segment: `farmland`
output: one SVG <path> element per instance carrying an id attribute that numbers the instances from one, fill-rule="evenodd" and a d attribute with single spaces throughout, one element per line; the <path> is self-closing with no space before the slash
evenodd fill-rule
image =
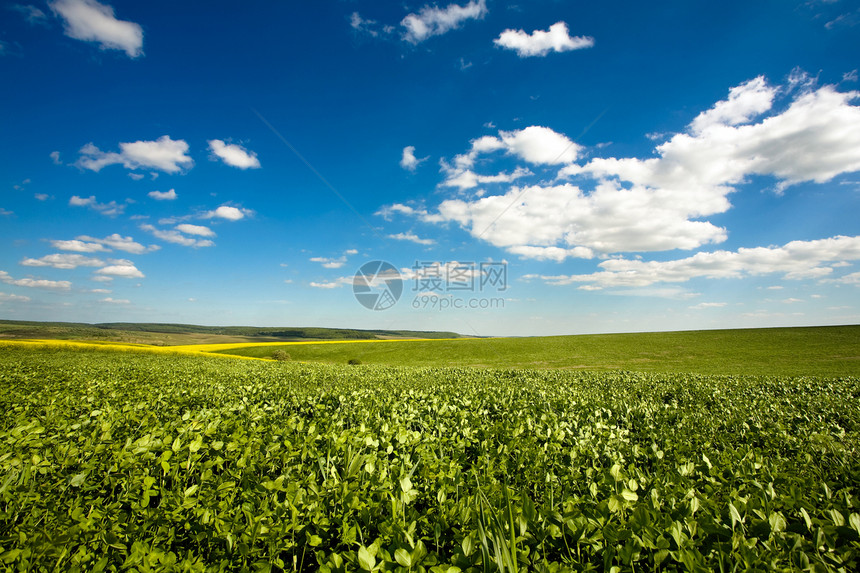
<path id="1" fill-rule="evenodd" d="M 860 563 L 860 380 L 855 376 L 738 375 L 519 368 L 472 369 L 459 367 L 326 364 L 246 360 L 226 356 L 88 346 L 0 344 L 0 562 L 9 571 L 456 571 L 857 570 Z M 380 350 L 421 342 L 376 342 Z M 325 347 L 354 353 L 360 342 Z"/>
<path id="2" fill-rule="evenodd" d="M 383 344 L 359 341 L 342 344 L 316 344 L 310 343 L 275 345 L 237 345 L 221 350 L 213 346 L 206 350 L 253 357 L 270 358 L 275 350 L 282 349 L 294 360 L 345 364 L 351 359 L 374 364 L 429 366 L 603 370 L 627 370 L 661 372 L 691 372 L 706 374 L 860 375 L 860 326 L 833 326 L 829 327 L 755 329 L 585 335 L 544 337 L 401 341 Z"/>

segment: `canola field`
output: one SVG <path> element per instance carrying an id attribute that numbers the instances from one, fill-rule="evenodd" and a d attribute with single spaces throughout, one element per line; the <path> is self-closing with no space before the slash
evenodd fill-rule
<path id="1" fill-rule="evenodd" d="M 854 571 L 860 569 L 860 381 L 855 377 L 730 376 L 657 373 L 329 365 L 237 359 L 176 350 L 0 343 L 0 569 L 7 571 L 413 571 L 448 573 L 467 571 Z"/>

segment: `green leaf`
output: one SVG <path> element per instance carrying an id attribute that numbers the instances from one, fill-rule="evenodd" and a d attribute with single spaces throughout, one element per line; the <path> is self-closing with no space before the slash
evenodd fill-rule
<path id="1" fill-rule="evenodd" d="M 860 514 L 855 513 L 851 513 L 849 517 L 849 523 L 851 527 L 859 533 L 860 533 Z"/>
<path id="2" fill-rule="evenodd" d="M 322 538 L 316 535 L 310 535 L 308 538 L 308 544 L 313 547 L 319 546 L 322 542 Z"/>
<path id="3" fill-rule="evenodd" d="M 395 559 L 401 566 L 409 568 L 412 562 L 409 552 L 402 548 L 400 548 L 395 551 Z"/>
<path id="4" fill-rule="evenodd" d="M 376 563 L 375 557 L 363 546 L 360 546 L 357 555 L 359 566 L 363 569 L 368 571 L 372 571 Z"/>
<path id="5" fill-rule="evenodd" d="M 741 524 L 744 521 L 742 517 L 735 506 L 730 501 L 729 506 L 730 515 L 732 522 L 732 529 L 734 530 L 736 523 L 740 522 Z"/>
<path id="6" fill-rule="evenodd" d="M 403 492 L 406 493 L 410 492 L 413 488 L 413 484 L 409 477 L 405 477 L 400 480 L 400 485 Z"/>
<path id="7" fill-rule="evenodd" d="M 474 549 L 474 539 L 471 533 L 462 539 L 461 545 L 463 552 L 466 557 L 469 557 L 472 553 Z"/>
<path id="8" fill-rule="evenodd" d="M 624 500 L 631 502 L 638 501 L 638 494 L 626 488 L 622 491 L 621 495 Z"/>
<path id="9" fill-rule="evenodd" d="M 71 486 L 75 487 L 79 487 L 84 484 L 87 477 L 87 472 L 83 472 L 73 476 L 71 479 Z"/>

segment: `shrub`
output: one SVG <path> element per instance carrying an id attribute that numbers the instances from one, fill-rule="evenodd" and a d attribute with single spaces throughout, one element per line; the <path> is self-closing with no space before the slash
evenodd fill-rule
<path id="1" fill-rule="evenodd" d="M 290 355 L 286 351 L 282 350 L 276 350 L 272 355 L 272 359 L 280 361 L 287 361 L 291 359 Z"/>
<path id="2" fill-rule="evenodd" d="M 355 358 L 350 358 L 347 363 L 350 365 L 360 365 L 361 363 L 361 361 L 359 359 Z"/>

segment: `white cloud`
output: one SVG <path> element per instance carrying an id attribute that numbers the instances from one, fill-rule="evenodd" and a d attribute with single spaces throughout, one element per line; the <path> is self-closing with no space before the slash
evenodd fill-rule
<path id="1" fill-rule="evenodd" d="M 122 259 L 111 261 L 112 265 L 109 265 L 94 272 L 96 276 L 128 278 L 144 278 L 145 276 L 141 271 L 137 269 L 132 261 Z"/>
<path id="2" fill-rule="evenodd" d="M 198 248 L 203 247 L 210 247 L 216 245 L 213 241 L 206 239 L 197 239 L 185 235 L 179 230 L 169 230 L 159 229 L 150 224 L 141 224 L 140 228 L 156 237 L 165 241 L 183 246 Z M 198 229 L 209 229 L 206 227 L 191 225 L 180 225 L 176 228 L 187 227 Z M 199 235 L 199 232 L 193 234 Z M 208 236 L 214 236 L 214 232 L 213 234 Z"/>
<path id="3" fill-rule="evenodd" d="M 208 212 L 203 215 L 203 218 L 219 218 L 231 221 L 238 221 L 252 214 L 252 211 L 248 209 L 234 207 L 226 205 L 221 205 L 217 209 Z"/>
<path id="4" fill-rule="evenodd" d="M 156 200 L 162 201 L 165 200 L 174 200 L 178 197 L 174 189 L 170 189 L 169 191 L 165 192 L 155 190 L 148 193 L 148 196 Z"/>
<path id="5" fill-rule="evenodd" d="M 449 31 L 457 28 L 466 20 L 483 18 L 488 12 L 485 0 L 473 0 L 464 6 L 453 4 L 449 5 L 445 8 L 427 5 L 423 6 L 417 14 L 411 13 L 401 21 L 401 25 L 405 30 L 402 37 L 410 43 L 417 44 L 424 41 L 430 37 L 444 34 Z"/>
<path id="6" fill-rule="evenodd" d="M 423 239 L 419 237 L 413 233 L 409 232 L 407 233 L 400 233 L 388 235 L 390 238 L 398 240 L 414 242 L 414 243 L 422 245 L 432 245 L 436 243 L 436 241 L 432 239 Z"/>
<path id="7" fill-rule="evenodd" d="M 177 230 L 187 234 L 200 236 L 207 237 L 212 237 L 216 236 L 215 232 L 208 227 L 199 225 L 185 224 L 181 224 L 176 226 Z"/>
<path id="8" fill-rule="evenodd" d="M 721 308 L 727 306 L 727 303 L 723 302 L 703 302 L 696 305 L 688 307 L 691 309 L 700 310 L 712 308 Z"/>
<path id="9" fill-rule="evenodd" d="M 344 254 L 349 256 L 358 254 L 358 250 L 356 249 L 349 249 L 345 251 L 344 250 Z"/>
<path id="10" fill-rule="evenodd" d="M 0 208 L 0 216 L 9 216 L 14 214 L 14 212 L 12 211 L 7 210 L 3 208 Z"/>
<path id="11" fill-rule="evenodd" d="M 429 157 L 417 158 L 414 154 L 415 150 L 415 146 L 405 146 L 402 152 L 402 157 L 400 161 L 400 166 L 404 169 L 414 172 L 420 163 L 426 161 Z"/>
<path id="12" fill-rule="evenodd" d="M 84 198 L 77 196 L 72 196 L 69 201 L 69 206 L 84 206 L 96 211 L 105 216 L 113 217 L 124 213 L 126 205 L 117 203 L 116 201 L 112 201 L 109 203 L 98 203 L 95 196 Z"/>
<path id="13" fill-rule="evenodd" d="M 29 297 L 25 296 L 10 294 L 0 292 L 0 303 L 7 302 L 28 302 L 31 300 Z"/>
<path id="14" fill-rule="evenodd" d="M 352 278 L 348 277 L 343 277 L 334 281 L 322 282 L 310 282 L 309 286 L 316 288 L 327 289 L 339 288 L 345 285 L 351 285 L 353 280 Z"/>
<path id="15" fill-rule="evenodd" d="M 208 140 L 209 150 L 213 153 L 213 158 L 221 159 L 225 164 L 242 169 L 257 168 L 261 166 L 256 154 L 237 144 L 228 144 L 218 139 Z"/>
<path id="16" fill-rule="evenodd" d="M 451 164 L 443 163 L 444 180 L 440 185 L 467 189 L 481 183 L 472 168 L 483 154 L 501 150 L 533 165 L 565 164 L 557 173 L 559 179 L 575 177 L 588 183 L 581 186 L 568 183 L 511 186 L 504 193 L 467 199 L 453 198 L 441 202 L 435 214 L 404 205 L 385 207 L 377 213 L 387 218 L 396 213 L 413 216 L 428 222 L 457 222 L 473 236 L 521 256 L 555 260 L 584 255 L 691 249 L 724 241 L 728 232 L 705 218 L 722 213 L 732 208 L 727 196 L 752 175 L 773 177 L 778 193 L 804 180 L 824 183 L 841 174 L 860 171 L 860 107 L 851 104 L 860 92 L 838 92 L 831 86 L 790 90 L 770 87 L 759 77 L 730 90 L 729 97 L 696 117 L 686 133 L 676 134 L 655 148 L 655 156 L 647 159 L 600 157 L 581 165 L 572 162 L 579 151 L 572 141 L 548 128 L 537 126 L 473 140 L 469 152 L 456 156 Z M 781 112 L 754 119 L 772 109 L 777 93 L 793 99 Z"/>
<path id="17" fill-rule="evenodd" d="M 508 29 L 502 32 L 498 38 L 494 40 L 495 44 L 506 49 L 515 50 L 520 58 L 537 56 L 542 57 L 552 52 L 563 52 L 593 47 L 594 43 L 594 38 L 582 36 L 573 37 L 569 35 L 567 24 L 561 21 L 554 24 L 546 31 L 536 30 L 529 34 L 522 30 Z"/>
<path id="18" fill-rule="evenodd" d="M 449 187 L 456 187 L 462 190 L 471 189 L 483 184 L 502 183 L 509 183 L 526 176 L 532 175 L 532 173 L 528 168 L 518 167 L 511 173 L 504 172 L 493 175 L 479 175 L 469 169 L 460 169 L 454 168 L 444 163 L 441 168 L 448 173 L 448 177 L 442 184 L 442 186 Z"/>
<path id="19" fill-rule="evenodd" d="M 156 245 L 151 245 L 148 247 L 134 241 L 132 237 L 124 237 L 116 233 L 102 239 L 99 239 L 85 235 L 76 237 L 76 241 L 52 241 L 55 247 L 64 250 L 77 250 L 81 248 L 93 249 L 93 244 L 103 245 L 113 249 L 120 250 L 133 254 L 142 254 L 148 252 L 155 251 L 161 248 Z M 77 252 L 99 252 L 95 250 L 80 250 Z M 58 246 L 57 244 L 62 244 L 74 248 L 66 248 Z"/>
<path id="20" fill-rule="evenodd" d="M 97 294 L 111 294 L 113 290 L 107 289 L 98 288 L 96 289 L 90 289 L 90 291 L 89 292 Z"/>
<path id="21" fill-rule="evenodd" d="M 31 24 L 46 24 L 48 19 L 47 15 L 39 8 L 33 5 L 28 5 L 14 4 L 8 7 L 14 11 L 18 12 L 23 15 L 26 21 Z"/>
<path id="22" fill-rule="evenodd" d="M 123 305 L 130 304 L 130 300 L 126 299 L 114 299 L 110 297 L 105 297 L 107 298 L 101 299 L 101 302 L 103 302 L 111 304 L 119 304 Z"/>
<path id="23" fill-rule="evenodd" d="M 54 281 L 42 279 L 34 279 L 30 278 L 14 279 L 5 271 L 0 271 L 0 281 L 1 281 L 7 284 L 29 288 L 42 288 L 52 290 L 69 290 L 71 287 L 71 281 Z"/>
<path id="24" fill-rule="evenodd" d="M 120 152 L 104 152 L 90 142 L 80 149 L 81 156 L 76 163 L 77 166 L 97 172 L 108 165 L 121 164 L 128 169 L 151 169 L 171 173 L 176 173 L 193 166 L 193 159 L 188 155 L 189 145 L 183 140 L 174 140 L 166 135 L 154 141 L 147 141 L 141 140 L 133 142 L 119 143 Z"/>
<path id="25" fill-rule="evenodd" d="M 519 166 L 511 173 L 504 172 L 493 175 L 481 175 L 474 172 L 473 168 L 480 156 L 502 150 L 508 154 L 534 165 L 558 165 L 575 161 L 582 147 L 563 135 L 543 126 L 530 126 L 521 130 L 507 131 L 499 131 L 499 136 L 484 136 L 471 141 L 470 150 L 464 154 L 457 155 L 451 163 L 440 160 L 442 172 L 446 174 L 446 178 L 441 185 L 465 190 L 489 183 L 509 183 L 533 173 L 526 166 Z"/>
<path id="26" fill-rule="evenodd" d="M 780 247 L 741 248 L 736 251 L 701 252 L 683 259 L 664 261 L 648 261 L 624 259 L 612 259 L 601 262 L 598 266 L 603 270 L 594 273 L 580 275 L 540 276 L 548 283 L 558 285 L 583 284 L 595 289 L 618 287 L 641 287 L 659 283 L 685 282 L 697 278 L 720 279 L 731 279 L 780 273 L 787 280 L 813 279 L 826 277 L 832 273 L 834 264 L 846 261 L 860 260 L 860 237 L 837 236 L 831 238 L 809 241 L 792 241 Z"/>
<path id="27" fill-rule="evenodd" d="M 67 36 L 78 40 L 99 42 L 101 49 L 116 49 L 125 51 L 129 57 L 134 58 L 142 55 L 143 33 L 141 26 L 132 22 L 119 20 L 115 17 L 113 8 L 93 0 L 57 0 L 50 3 L 51 9 L 64 20 L 64 31 Z"/>
<path id="28" fill-rule="evenodd" d="M 854 272 L 835 279 L 825 279 L 821 281 L 825 283 L 840 284 L 860 286 L 860 272 Z"/>
<path id="29" fill-rule="evenodd" d="M 858 82 L 858 71 L 859 70 L 855 69 L 851 71 L 844 73 L 842 78 L 844 82 Z"/>
<path id="30" fill-rule="evenodd" d="M 519 157 L 527 162 L 537 165 L 554 165 L 568 163 L 575 161 L 582 147 L 563 135 L 556 132 L 549 128 L 541 126 L 532 126 L 516 131 L 500 131 L 500 136 L 509 153 Z"/>
<path id="31" fill-rule="evenodd" d="M 411 216 L 417 216 L 428 213 L 425 209 L 416 209 L 407 205 L 397 203 L 389 206 L 385 206 L 379 209 L 375 214 L 376 215 L 381 216 L 387 220 L 391 219 L 392 215 L 397 214 L 401 214 Z"/>
<path id="32" fill-rule="evenodd" d="M 80 266 L 95 267 L 101 267 L 105 265 L 105 262 L 99 259 L 78 254 L 59 253 L 55 254 L 46 255 L 38 259 L 26 258 L 19 263 L 24 266 L 48 266 L 59 269 L 74 269 Z"/>
<path id="33" fill-rule="evenodd" d="M 51 243 L 53 247 L 59 250 L 83 253 L 103 252 L 110 251 L 101 244 L 97 242 L 87 242 L 80 240 L 52 240 Z"/>
<path id="34" fill-rule="evenodd" d="M 312 262 L 320 263 L 324 268 L 333 269 L 340 268 L 344 266 L 347 260 L 345 256 L 337 258 L 315 257 L 308 259 Z"/>
<path id="35" fill-rule="evenodd" d="M 629 251 L 654 251 L 696 247 L 706 242 L 716 242 L 725 239 L 725 231 L 707 222 L 689 220 L 666 204 L 664 195 L 643 189 L 624 190 L 611 183 L 602 183 L 590 195 L 570 184 L 551 186 L 512 187 L 505 195 L 488 196 L 472 201 L 451 198 L 439 205 L 439 213 L 444 220 L 457 222 L 473 235 L 518 255 L 563 260 L 562 256 L 592 257 L 594 251 L 605 253 Z M 548 251 L 546 247 L 559 247 Z"/>
<path id="36" fill-rule="evenodd" d="M 54 151 L 49 154 L 49 155 L 55 165 L 62 165 L 62 162 L 60 158 L 60 152 L 58 151 Z"/>
<path id="37" fill-rule="evenodd" d="M 711 109 L 699 114 L 690 125 L 693 134 L 700 134 L 710 127 L 717 126 L 731 126 L 745 123 L 771 109 L 776 92 L 775 88 L 768 86 L 764 77 L 761 76 L 730 89 L 728 100 L 718 101 Z"/>

